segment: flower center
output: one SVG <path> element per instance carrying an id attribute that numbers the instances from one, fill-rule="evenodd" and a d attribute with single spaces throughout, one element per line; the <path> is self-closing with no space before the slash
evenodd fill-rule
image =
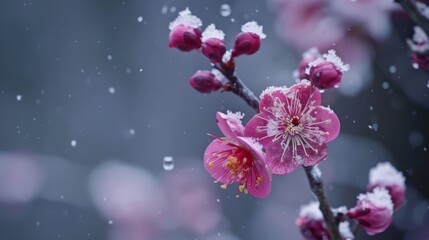
<path id="1" fill-rule="evenodd" d="M 286 120 L 284 124 L 284 131 L 287 135 L 291 135 L 293 136 L 298 134 L 302 131 L 303 127 L 301 126 L 300 125 L 300 118 L 297 116 L 293 116 L 293 117 Z"/>

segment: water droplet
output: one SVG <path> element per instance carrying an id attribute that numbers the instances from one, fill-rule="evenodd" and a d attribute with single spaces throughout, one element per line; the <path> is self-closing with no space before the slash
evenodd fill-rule
<path id="1" fill-rule="evenodd" d="M 21 101 L 22 97 L 22 95 L 17 95 L 16 97 L 17 101 Z"/>
<path id="2" fill-rule="evenodd" d="M 174 160 L 172 156 L 165 156 L 163 160 L 163 166 L 164 170 L 169 171 L 173 170 L 174 168 Z"/>
<path id="3" fill-rule="evenodd" d="M 387 90 L 389 87 L 389 83 L 387 82 L 383 82 L 382 84 L 382 88 L 385 90 Z"/>
<path id="4" fill-rule="evenodd" d="M 111 87 L 110 86 L 108 90 L 110 92 L 108 93 L 114 94 L 115 92 L 115 88 Z"/>
<path id="5" fill-rule="evenodd" d="M 334 88 L 339 88 L 340 86 L 340 84 L 336 84 L 335 83 Z"/>
<path id="6" fill-rule="evenodd" d="M 392 65 L 389 67 L 389 72 L 393 74 L 394 72 L 395 74 L 397 70 L 396 66 Z"/>
<path id="7" fill-rule="evenodd" d="M 111 61 L 113 57 L 111 57 L 113 56 L 109 54 L 108 56 L 107 54 L 107 58 L 110 62 Z"/>
<path id="8" fill-rule="evenodd" d="M 319 89 L 319 90 L 320 93 L 324 93 L 326 91 L 323 89 Z"/>
<path id="9" fill-rule="evenodd" d="M 168 6 L 164 5 L 161 10 L 161 13 L 165 15 L 168 11 Z"/>
<path id="10" fill-rule="evenodd" d="M 72 147 L 75 147 L 77 145 L 77 141 L 75 140 L 71 140 L 71 143 L 70 143 Z"/>
<path id="11" fill-rule="evenodd" d="M 419 69 L 419 65 L 417 63 L 413 63 L 412 66 L 414 69 Z"/>
<path id="12" fill-rule="evenodd" d="M 220 202 L 220 199 L 218 198 L 215 200 L 218 202 Z"/>
<path id="13" fill-rule="evenodd" d="M 110 219 L 108 222 L 109 225 L 112 225 L 113 223 L 112 219 L 111 221 Z"/>
<path id="14" fill-rule="evenodd" d="M 222 4 L 220 7 L 220 12 L 221 16 L 226 17 L 230 15 L 231 15 L 231 9 L 230 5 L 226 4 Z"/>
<path id="15" fill-rule="evenodd" d="M 137 19 L 138 22 L 142 22 L 143 21 L 143 17 L 141 16 L 140 15 Z"/>

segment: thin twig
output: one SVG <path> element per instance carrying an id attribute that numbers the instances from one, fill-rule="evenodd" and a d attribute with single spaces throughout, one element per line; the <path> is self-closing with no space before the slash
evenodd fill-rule
<path id="1" fill-rule="evenodd" d="M 310 166 L 308 167 L 303 167 L 306 173 L 309 183 L 310 187 L 312 191 L 316 196 L 319 202 L 319 207 L 330 232 L 331 240 L 341 240 L 341 236 L 339 232 L 338 226 L 336 222 L 330 206 L 324 189 L 324 185 L 322 180 L 318 174 L 314 174 L 314 171 L 321 171 L 315 166 Z M 227 71 L 223 68 L 215 65 L 213 67 L 221 72 L 229 82 L 232 88 L 231 91 L 235 94 L 241 98 L 251 107 L 257 112 L 259 112 L 259 99 L 255 95 L 235 74 L 234 69 L 228 69 Z"/>
<path id="2" fill-rule="evenodd" d="M 414 23 L 418 25 L 425 31 L 426 35 L 428 35 L 429 37 L 429 19 L 422 15 L 417 8 L 415 0 L 396 0 L 394 1 L 401 5 L 404 10 L 406 11 L 409 16 L 414 22 Z"/>

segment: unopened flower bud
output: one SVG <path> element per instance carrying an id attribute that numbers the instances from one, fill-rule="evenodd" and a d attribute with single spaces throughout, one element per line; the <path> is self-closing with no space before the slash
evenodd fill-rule
<path id="1" fill-rule="evenodd" d="M 378 188 L 373 189 L 373 192 L 368 193 L 359 195 L 357 205 L 353 208 L 349 210 L 347 214 L 349 218 L 357 220 L 359 224 L 369 235 L 373 235 L 385 231 L 390 225 L 392 220 L 393 210 L 393 204 L 390 196 L 387 190 L 383 188 Z"/>
<path id="2" fill-rule="evenodd" d="M 222 62 L 222 58 L 226 51 L 226 49 L 224 41 L 224 33 L 220 30 L 216 29 L 214 24 L 210 24 L 202 34 L 202 42 L 203 40 L 202 49 L 202 53 L 213 63 L 218 63 Z"/>
<path id="3" fill-rule="evenodd" d="M 340 82 L 342 77 L 342 73 L 349 70 L 349 65 L 343 63 L 341 59 L 337 56 L 334 50 L 329 50 L 328 53 L 324 54 L 320 56 L 316 59 L 308 63 L 308 67 L 306 68 L 304 73 L 304 77 L 308 77 L 312 85 L 322 90 L 334 87 L 339 87 Z"/>
<path id="4" fill-rule="evenodd" d="M 413 53 L 411 57 L 413 63 L 416 64 L 417 64 L 418 68 L 425 69 L 423 70 L 429 71 L 429 55 L 426 55 L 417 53 Z"/>
<path id="5" fill-rule="evenodd" d="M 405 179 L 402 173 L 395 169 L 390 163 L 386 162 L 384 163 L 380 163 L 375 167 L 370 170 L 369 177 L 369 181 L 368 190 L 371 191 L 377 187 L 383 187 L 387 189 L 392 199 L 395 210 L 404 202 L 406 188 L 405 183 Z"/>
<path id="6" fill-rule="evenodd" d="M 202 93 L 210 93 L 218 90 L 222 87 L 222 83 L 216 77 L 212 72 L 206 70 L 202 71 L 200 71 L 202 70 L 198 71 L 190 78 L 189 82 L 192 87 L 196 90 Z"/>
<path id="7" fill-rule="evenodd" d="M 253 54 L 259 50 L 260 46 L 261 39 L 263 39 L 267 36 L 263 32 L 263 28 L 254 21 L 244 24 L 241 29 L 243 31 L 237 35 L 232 53 L 233 58 L 243 54 L 249 55 Z"/>
<path id="8" fill-rule="evenodd" d="M 316 47 L 308 49 L 306 52 L 303 53 L 301 62 L 299 64 L 298 69 L 294 72 L 294 76 L 300 80 L 307 79 L 308 81 L 309 77 L 307 73 L 306 75 L 306 70 L 308 67 L 310 62 L 314 61 L 315 60 L 319 57 L 321 56 L 321 55 Z"/>
<path id="9" fill-rule="evenodd" d="M 296 224 L 304 238 L 305 239 L 310 239 L 321 240 L 330 239 L 329 232 L 325 223 L 323 219 L 323 215 L 319 209 L 319 202 L 312 202 L 306 205 L 301 206 L 300 212 L 298 217 L 296 220 Z"/>
<path id="10" fill-rule="evenodd" d="M 189 51 L 200 48 L 202 43 L 201 40 L 201 32 L 199 28 L 202 24 L 201 20 L 197 17 L 191 14 L 188 8 L 178 13 L 180 14 L 174 21 L 170 23 L 169 27 L 170 31 L 169 38 L 169 48 L 176 48 L 182 51 L 188 52 Z"/>

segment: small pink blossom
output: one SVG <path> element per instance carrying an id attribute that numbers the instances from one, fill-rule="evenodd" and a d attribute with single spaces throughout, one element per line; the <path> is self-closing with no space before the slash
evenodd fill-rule
<path id="1" fill-rule="evenodd" d="M 261 143 L 266 150 L 266 161 L 269 168 L 274 174 L 285 174 L 292 171 L 301 165 L 308 166 L 312 166 L 318 163 L 326 157 L 327 152 L 326 143 L 332 141 L 338 136 L 340 129 L 340 123 L 337 116 L 331 109 L 321 106 L 321 97 L 320 92 L 314 89 L 306 80 L 289 88 L 285 87 L 271 87 L 267 89 L 262 93 L 259 108 L 260 112 L 252 118 L 246 126 L 245 131 L 245 135 L 254 138 Z"/>
<path id="2" fill-rule="evenodd" d="M 211 92 L 219 90 L 222 86 L 222 85 L 221 81 L 217 79 L 215 75 L 211 72 L 206 70 L 199 70 L 190 78 L 189 82 L 192 87 L 196 90 L 202 93 L 211 93 Z"/>
<path id="3" fill-rule="evenodd" d="M 369 181 L 368 190 L 371 191 L 377 187 L 383 187 L 387 189 L 392 199 L 395 210 L 404 202 L 406 188 L 405 183 L 405 179 L 402 173 L 396 169 L 388 162 L 383 162 L 385 163 L 380 163 L 375 167 L 370 170 L 369 177 Z"/>
<path id="4" fill-rule="evenodd" d="M 229 185 L 236 182 L 240 184 L 238 188 L 239 192 L 249 193 L 257 197 L 261 198 L 265 197 L 269 194 L 271 185 L 271 178 L 265 166 L 264 160 L 265 156 L 262 150 L 262 146 L 250 138 L 244 137 L 244 128 L 241 121 L 243 114 L 229 112 L 225 114 L 218 112 L 216 119 L 219 127 L 225 137 L 216 139 L 210 143 L 205 152 L 204 157 L 204 164 L 206 169 L 216 181 L 223 183 L 220 188 L 225 189 Z"/>
<path id="5" fill-rule="evenodd" d="M 373 235 L 385 231 L 390 225 L 392 220 L 393 210 L 393 204 L 390 196 L 387 190 L 384 188 L 377 187 L 371 192 L 364 194 L 360 194 L 358 197 L 358 201 L 356 206 L 348 211 L 347 215 L 352 219 L 354 219 L 358 221 L 360 225 L 369 235 Z"/>
<path id="6" fill-rule="evenodd" d="M 202 43 L 201 40 L 201 35 L 202 37 L 201 31 L 199 28 L 202 24 L 201 20 L 197 17 L 191 14 L 191 13 L 188 8 L 180 12 L 178 17 L 174 21 L 170 23 L 169 27 L 170 31 L 169 38 L 169 48 L 176 48 L 182 51 L 188 52 L 189 51 L 200 48 Z"/>
<path id="7" fill-rule="evenodd" d="M 267 36 L 263 32 L 263 27 L 259 25 L 253 21 L 247 23 L 242 26 L 242 32 L 237 35 L 232 53 L 232 56 L 235 57 L 242 55 L 242 54 L 251 55 L 258 51 L 260 47 L 261 39 L 263 39 Z"/>

